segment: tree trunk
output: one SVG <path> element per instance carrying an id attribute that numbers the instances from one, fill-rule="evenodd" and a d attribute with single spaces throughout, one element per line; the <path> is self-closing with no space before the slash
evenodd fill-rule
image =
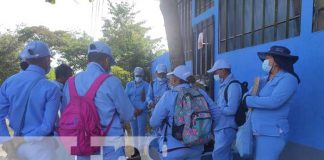
<path id="1" fill-rule="evenodd" d="M 185 63 L 184 52 L 183 45 L 181 37 L 180 22 L 178 14 L 177 0 L 160 0 L 160 9 L 162 13 L 164 20 L 165 27 L 168 45 L 169 50 L 171 59 L 171 67 L 173 70 L 176 66 L 181 65 Z"/>

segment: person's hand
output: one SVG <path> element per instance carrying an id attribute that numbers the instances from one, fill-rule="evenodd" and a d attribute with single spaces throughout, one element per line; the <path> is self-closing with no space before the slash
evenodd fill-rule
<path id="1" fill-rule="evenodd" d="M 25 141 L 23 137 L 15 137 L 12 142 L 13 142 L 14 147 L 17 148 L 24 143 L 25 143 Z"/>
<path id="2" fill-rule="evenodd" d="M 18 148 L 21 144 L 25 143 L 24 138 L 22 137 L 15 137 L 15 138 L 9 141 L 4 143 L 2 147 L 3 150 L 7 153 L 7 157 L 5 157 L 9 160 L 18 160 L 17 155 L 16 157 L 16 152 Z"/>

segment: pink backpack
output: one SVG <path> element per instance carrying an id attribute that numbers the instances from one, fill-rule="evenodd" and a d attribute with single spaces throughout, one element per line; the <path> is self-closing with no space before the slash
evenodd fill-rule
<path id="1" fill-rule="evenodd" d="M 71 149 L 71 154 L 74 155 L 84 156 L 88 156 L 100 151 L 100 146 L 96 147 L 91 147 L 91 137 L 106 136 L 111 127 L 113 121 L 114 115 L 112 118 L 105 131 L 103 131 L 100 123 L 100 119 L 95 106 L 94 99 L 97 91 L 105 79 L 111 75 L 105 74 L 101 74 L 94 82 L 84 96 L 78 96 L 75 85 L 75 77 L 71 77 L 68 81 L 69 87 L 70 101 L 67 106 L 61 117 L 59 122 L 59 126 L 58 130 L 59 136 L 63 136 L 61 140 L 63 144 L 67 149 Z M 77 137 L 77 146 L 71 145 L 71 138 L 65 138 L 67 137 Z"/>

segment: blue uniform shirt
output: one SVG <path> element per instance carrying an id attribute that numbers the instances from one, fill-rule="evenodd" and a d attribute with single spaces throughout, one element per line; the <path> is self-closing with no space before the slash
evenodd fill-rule
<path id="1" fill-rule="evenodd" d="M 219 117 L 217 117 L 215 130 L 218 130 L 226 128 L 237 128 L 237 126 L 235 122 L 235 115 L 239 106 L 241 101 L 242 91 L 240 84 L 236 83 L 232 83 L 228 88 L 228 103 L 226 103 L 224 96 L 225 89 L 229 84 L 231 81 L 235 80 L 233 74 L 231 74 L 227 76 L 227 78 L 222 82 L 221 82 L 218 94 L 217 101 L 217 106 L 220 111 Z"/>
<path id="2" fill-rule="evenodd" d="M 144 110 L 147 108 L 147 104 L 145 99 L 146 97 L 146 93 L 148 92 L 149 84 L 145 81 L 141 81 L 141 82 L 136 84 L 135 81 L 132 81 L 127 83 L 125 91 L 130 100 L 135 108 L 141 109 Z M 145 97 L 142 97 L 143 96 Z"/>
<path id="3" fill-rule="evenodd" d="M 100 123 L 104 128 L 108 125 L 116 111 L 118 116 L 115 116 L 113 121 L 112 126 L 108 134 L 110 136 L 120 136 L 124 134 L 123 130 L 122 121 L 128 121 L 132 119 L 134 114 L 134 109 L 129 99 L 126 95 L 120 80 L 116 76 L 111 76 L 105 80 L 99 88 L 94 99 L 100 119 Z M 76 88 L 78 95 L 84 95 L 88 90 L 96 78 L 106 71 L 98 64 L 91 61 L 87 66 L 86 70 L 76 75 L 75 81 Z M 70 99 L 68 87 L 68 82 L 64 88 L 63 95 L 64 93 L 63 100 L 63 112 Z"/>
<path id="4" fill-rule="evenodd" d="M 0 136 L 9 136 L 8 129 L 6 125 L 5 118 L 7 117 L 10 123 L 10 127 L 13 128 L 14 132 L 18 132 L 19 128 L 20 120 L 22 116 L 24 111 L 23 104 L 25 104 L 24 100 L 30 86 L 36 79 L 40 79 L 31 91 L 29 100 L 26 112 L 24 124 L 21 133 L 24 136 L 46 136 L 52 133 L 54 128 L 54 125 L 59 107 L 60 101 L 60 92 L 58 87 L 50 81 L 46 79 L 45 74 L 45 70 L 38 66 L 34 65 L 30 65 L 26 70 L 27 71 L 22 71 L 12 76 L 5 81 L 1 87 L 0 98 Z"/>
<path id="5" fill-rule="evenodd" d="M 153 128 L 157 128 L 163 125 L 165 130 L 165 125 L 162 121 L 167 118 L 167 119 L 170 125 L 173 121 L 174 109 L 178 93 L 179 92 L 175 91 L 181 88 L 188 88 L 192 87 L 188 84 L 182 84 L 178 85 L 173 89 L 165 92 L 158 103 L 157 104 L 152 114 L 152 116 L 150 120 L 150 124 Z M 168 139 L 167 143 L 168 149 L 180 147 L 184 147 L 184 146 L 181 141 L 176 140 L 172 135 L 172 131 L 171 127 L 168 127 L 167 134 L 167 139 Z M 210 98 L 203 90 L 199 90 L 200 92 L 205 98 L 209 106 L 213 119 L 216 117 L 217 113 L 216 106 L 215 104 Z M 193 147 L 201 150 L 203 149 L 203 145 L 198 145 Z M 162 135 L 164 135 L 164 129 L 163 131 Z M 163 141 L 162 138 L 160 142 Z"/>
<path id="6" fill-rule="evenodd" d="M 165 91 L 169 90 L 169 88 L 168 79 L 166 78 L 161 81 L 160 81 L 156 79 L 151 83 L 153 84 L 150 84 L 149 89 L 147 95 L 146 101 L 149 103 L 151 103 L 152 102 L 157 103 L 160 98 L 161 98 Z"/>
<path id="7" fill-rule="evenodd" d="M 283 71 L 279 71 L 273 78 L 272 80 L 268 81 L 267 80 L 268 77 L 262 77 L 260 84 L 260 91 L 258 96 L 247 96 L 246 101 L 247 106 L 253 108 L 252 114 L 251 115 L 252 127 L 255 135 L 279 136 L 283 133 L 287 133 L 289 129 L 288 118 L 289 110 L 292 103 L 291 99 L 293 96 L 298 86 L 298 81 L 294 76 L 287 72 Z"/>

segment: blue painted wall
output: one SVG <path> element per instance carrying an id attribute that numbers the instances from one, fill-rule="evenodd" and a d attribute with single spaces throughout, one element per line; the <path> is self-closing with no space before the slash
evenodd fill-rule
<path id="1" fill-rule="evenodd" d="M 209 9 L 200 15 L 196 16 L 194 12 L 195 0 L 193 0 L 192 7 L 192 17 L 193 15 L 192 24 L 193 26 L 214 15 L 215 25 L 215 51 L 215 60 L 222 58 L 226 59 L 231 62 L 233 67 L 232 71 L 239 80 L 244 81 L 248 81 L 251 85 L 256 76 L 264 75 L 264 74 L 261 68 L 261 62 L 257 56 L 257 52 L 262 51 L 266 51 L 273 45 L 282 45 L 287 47 L 291 50 L 293 54 L 299 56 L 299 60 L 295 65 L 295 70 L 301 79 L 301 84 L 294 98 L 294 102 L 290 114 L 290 131 L 289 140 L 293 142 L 314 148 L 316 148 L 324 151 L 324 61 L 324 31 L 312 32 L 313 0 L 302 0 L 301 25 L 301 29 L 300 36 L 284 40 L 272 42 L 256 46 L 241 49 L 221 54 L 218 53 L 218 0 L 214 0 L 214 7 Z M 158 57 L 152 62 L 152 73 L 154 73 L 155 66 L 159 63 L 163 63 L 167 64 L 170 70 L 170 58 L 169 53 L 166 53 Z M 192 62 L 187 60 L 186 65 L 192 68 Z M 217 92 L 218 85 L 215 84 L 215 95 Z"/>
<path id="2" fill-rule="evenodd" d="M 295 65 L 295 70 L 301 79 L 301 84 L 295 96 L 289 119 L 291 128 L 289 138 L 290 141 L 322 150 L 324 150 L 324 62 L 324 31 L 316 32 L 312 32 L 313 0 L 302 0 L 301 25 L 301 31 L 300 36 L 284 40 L 272 42 L 256 46 L 241 49 L 221 54 L 218 53 L 218 0 L 214 0 L 214 7 L 196 17 L 194 12 L 192 23 L 193 26 L 210 17 L 215 16 L 215 60 L 222 58 L 226 59 L 231 62 L 233 67 L 232 71 L 239 80 L 243 81 L 247 81 L 251 84 L 256 76 L 259 76 L 264 74 L 261 69 L 261 62 L 256 55 L 258 51 L 266 51 L 273 45 L 282 45 L 288 47 L 292 52 L 294 54 L 299 56 L 299 60 Z M 217 83 L 214 88 L 217 94 Z M 192 7 L 194 11 L 195 0 Z"/>

